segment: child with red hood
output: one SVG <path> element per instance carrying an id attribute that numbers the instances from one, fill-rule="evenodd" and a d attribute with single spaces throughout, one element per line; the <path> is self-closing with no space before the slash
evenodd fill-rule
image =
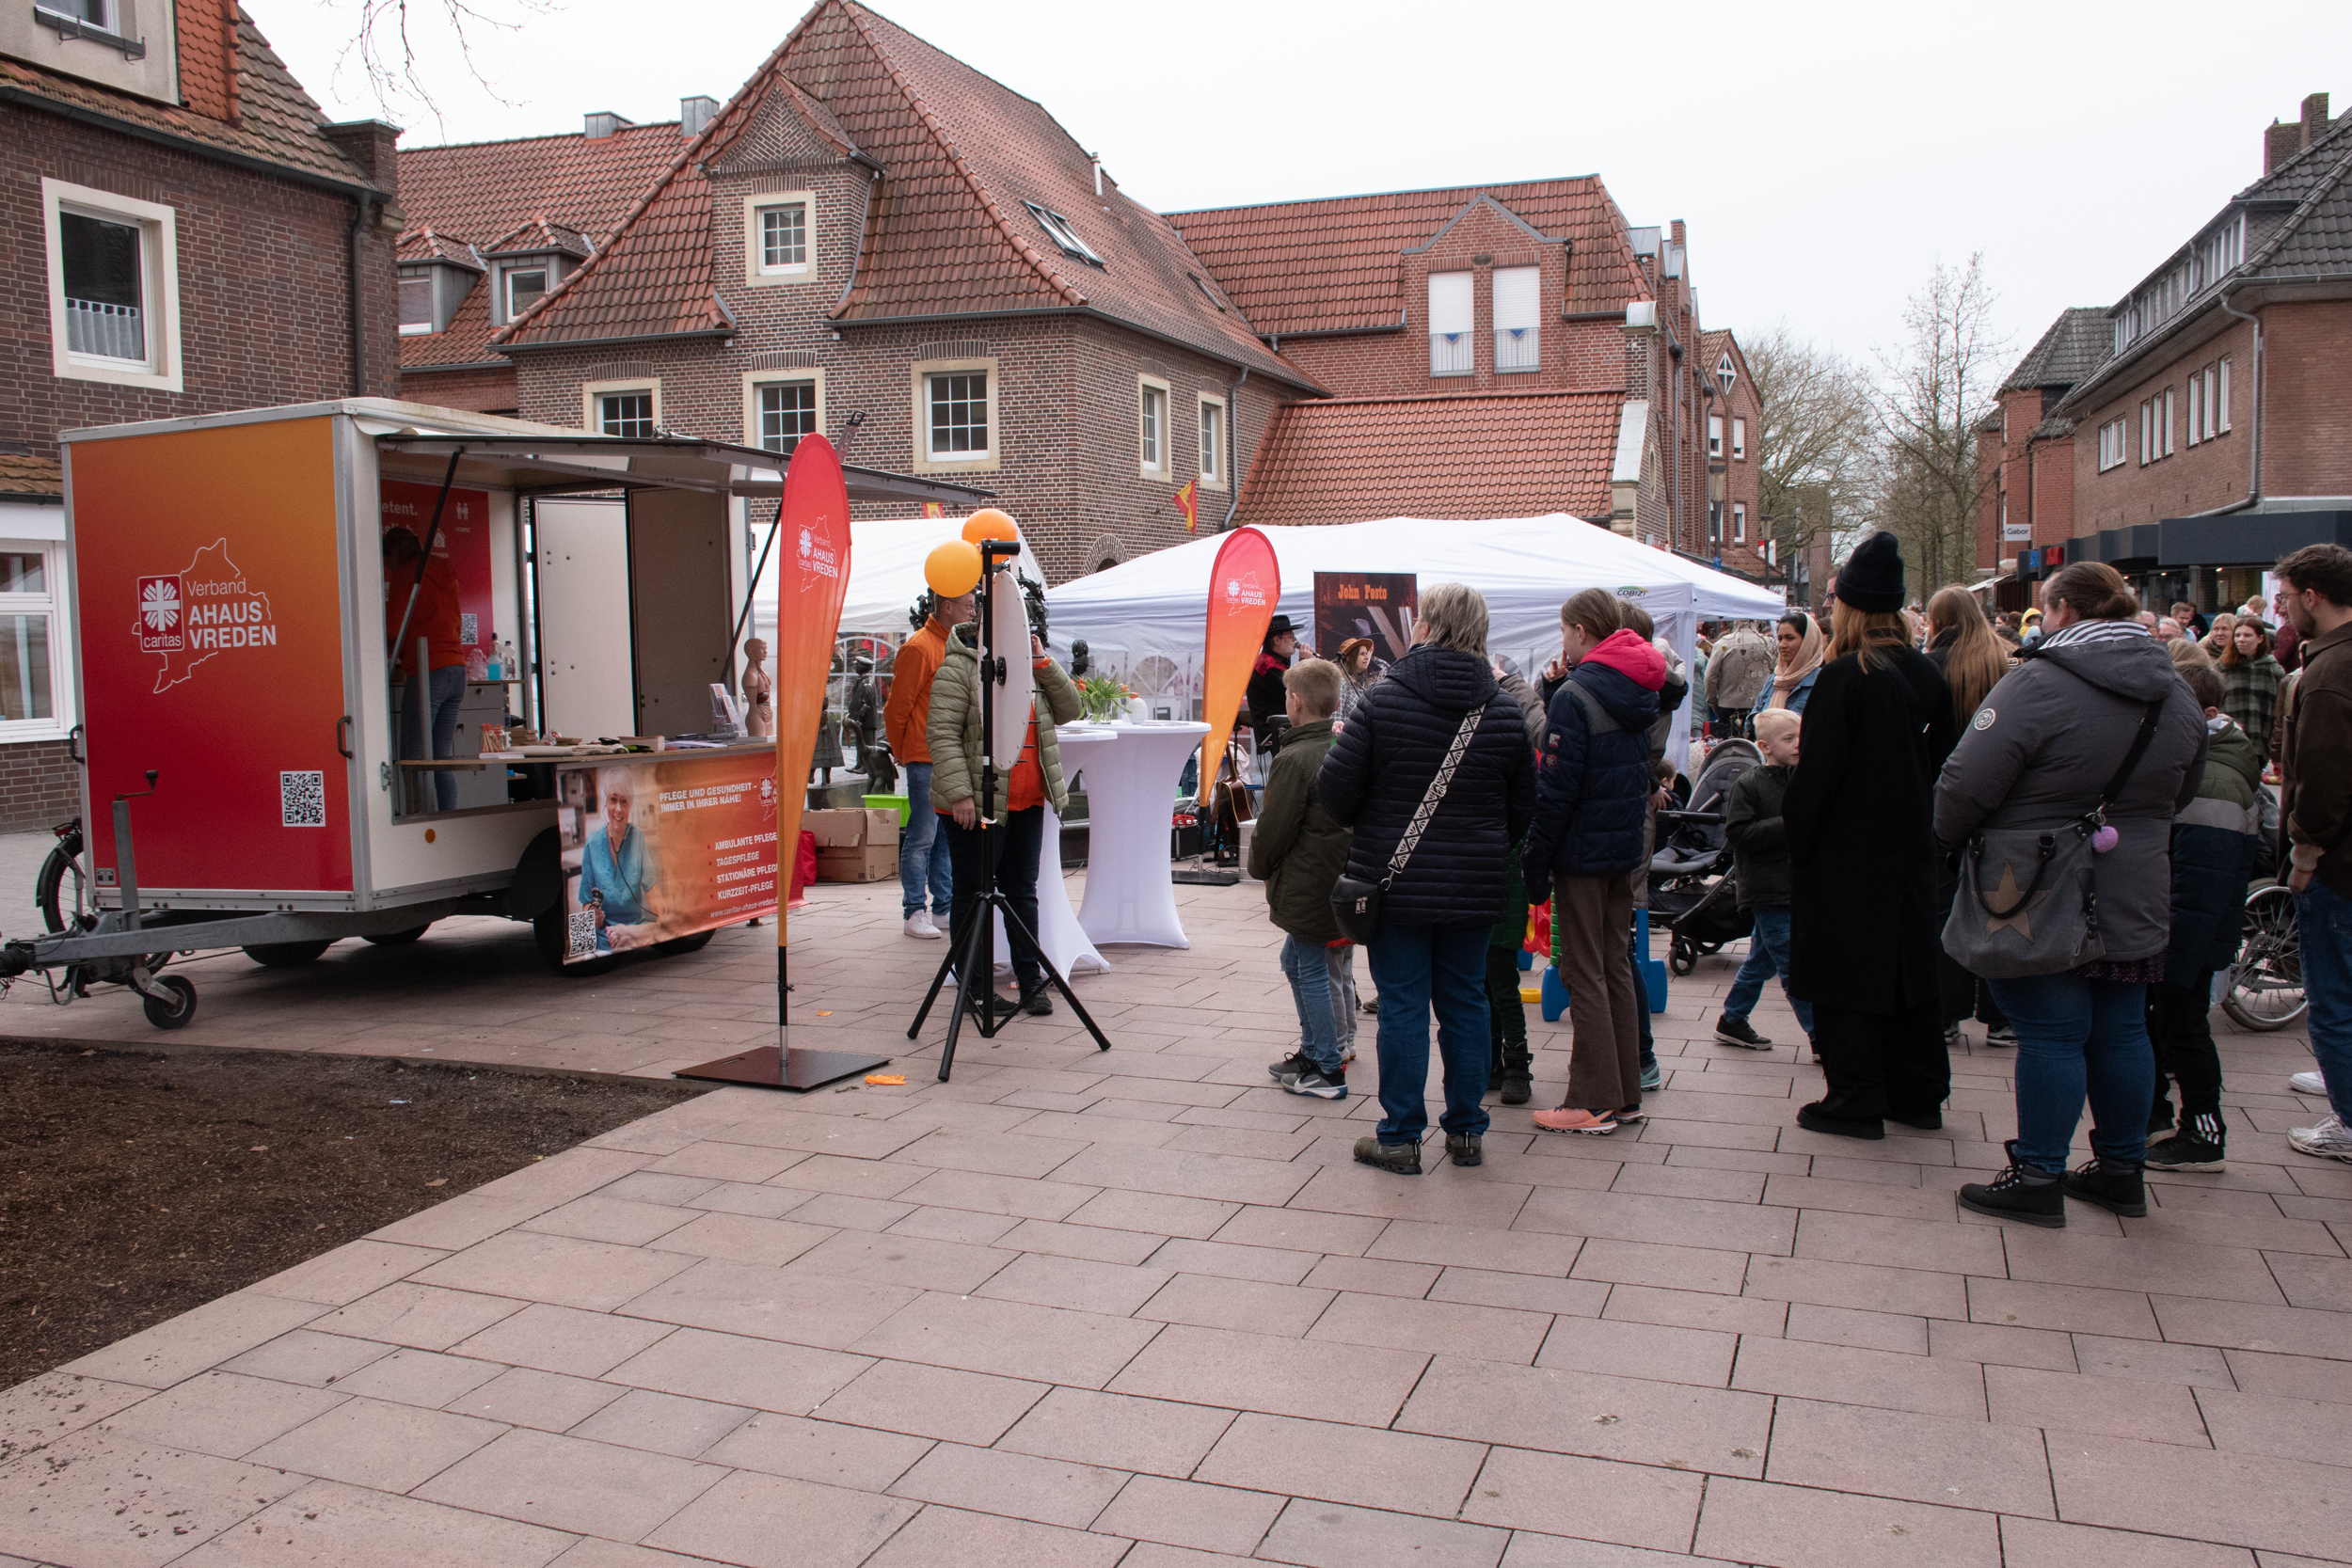
<path id="1" fill-rule="evenodd" d="M 1664 658 L 1647 641 L 1622 627 L 1620 601 L 1602 589 L 1582 590 L 1563 605 L 1563 662 L 1572 667 L 1549 704 L 1538 764 L 1536 813 L 1522 859 L 1530 899 L 1554 896 L 1555 962 L 1569 991 L 1572 1041 L 1569 1086 L 1562 1107 L 1534 1114 L 1534 1124 L 1545 1131 L 1603 1134 L 1641 1118 L 1639 1016 L 1631 969 L 1624 957 L 1634 917 L 1629 875 L 1644 863 L 1646 801 L 1653 789 L 1649 736 L 1667 673 Z"/>

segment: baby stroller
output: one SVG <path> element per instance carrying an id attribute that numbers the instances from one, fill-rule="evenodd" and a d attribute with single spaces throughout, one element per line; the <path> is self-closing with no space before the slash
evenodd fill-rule
<path id="1" fill-rule="evenodd" d="M 1659 838 L 1650 865 L 1649 907 L 1653 925 L 1664 924 L 1670 933 L 1668 967 L 1677 976 L 1690 974 L 1701 954 L 1714 954 L 1727 943 L 1750 934 L 1753 917 L 1740 909 L 1732 856 L 1724 826 L 1728 792 L 1739 777 L 1763 760 L 1753 742 L 1731 738 L 1715 746 L 1702 766 L 1685 809 L 1658 813 Z"/>

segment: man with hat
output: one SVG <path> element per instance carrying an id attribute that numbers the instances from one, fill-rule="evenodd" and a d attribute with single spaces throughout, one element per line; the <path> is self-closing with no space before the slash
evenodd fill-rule
<path id="1" fill-rule="evenodd" d="M 1245 691 L 1250 712 L 1257 751 L 1262 757 L 1269 752 L 1277 717 L 1287 722 L 1287 696 L 1283 678 L 1297 650 L 1296 627 L 1285 614 L 1278 613 L 1271 619 Z"/>

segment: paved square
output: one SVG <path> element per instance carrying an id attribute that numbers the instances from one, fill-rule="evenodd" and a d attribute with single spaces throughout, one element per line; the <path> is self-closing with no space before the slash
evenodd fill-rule
<path id="1" fill-rule="evenodd" d="M 2061 1233 L 2010 1227 L 1957 1212 L 1954 1190 L 2003 1164 L 2011 1059 L 1971 1025 L 1943 1131 L 1855 1145 L 1794 1128 L 1820 1073 L 1786 1043 L 1763 1054 L 1710 1043 L 1737 953 L 1703 961 L 1654 1022 L 1666 1079 L 1646 1124 L 1598 1140 L 1534 1134 L 1525 1111 L 1497 1108 L 1483 1166 L 1403 1179 L 1352 1165 L 1350 1145 L 1377 1117 L 1372 1019 L 1341 1103 L 1282 1095 L 1264 1077 L 1296 1035 L 1258 887 L 1180 889 L 1191 951 L 1120 948 L 1079 990 L 1116 1045 L 1098 1054 L 1065 1009 L 961 1044 L 953 1083 L 935 1082 L 940 1022 L 911 1051 L 903 1031 L 941 948 L 898 934 L 896 885 L 818 888 L 793 925 L 795 1041 L 897 1053 L 909 1085 L 785 1094 L 729 1088 L 650 1117 L 0 1395 L 0 1559 L 64 1564 L 790 1565 L 1391 1563 L 1662 1568 L 1676 1558 L 1778 1567 L 2280 1568 L 2352 1557 L 2352 1168 L 2292 1154 L 2280 1133 L 2318 1112 L 2284 1083 L 2311 1062 L 2301 1034 L 2224 1034 L 2230 1171 L 2155 1179 L 2145 1221 L 2074 1206 Z M 542 973 L 520 927 L 460 921 L 405 949 L 345 942 L 310 969 L 266 972 L 233 955 L 190 963 L 205 1009 L 175 1044 L 331 1051 L 652 1075 L 772 1037 L 772 929 L 729 931 L 701 953 L 573 981 Z M 121 994 L 56 1008 L 19 990 L 0 1009 L 6 1032 L 144 1042 L 152 1037 Z M 1569 1036 L 1529 1008 L 1540 1106 L 1560 1098 Z M 1785 1043 L 1795 1024 L 1775 993 L 1755 1022 Z"/>

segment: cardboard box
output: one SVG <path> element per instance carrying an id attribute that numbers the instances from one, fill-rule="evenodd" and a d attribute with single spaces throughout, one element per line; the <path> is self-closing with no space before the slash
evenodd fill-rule
<path id="1" fill-rule="evenodd" d="M 803 827 L 815 835 L 820 856 L 830 850 L 847 850 L 869 847 L 896 849 L 900 840 L 899 814 L 889 808 L 835 808 L 804 813 Z"/>
<path id="2" fill-rule="evenodd" d="M 820 845 L 817 851 L 817 879 L 821 882 L 852 883 L 869 883 L 896 878 L 898 871 L 898 847 L 894 843 L 889 845 L 867 845 L 856 847 L 827 847 Z"/>

